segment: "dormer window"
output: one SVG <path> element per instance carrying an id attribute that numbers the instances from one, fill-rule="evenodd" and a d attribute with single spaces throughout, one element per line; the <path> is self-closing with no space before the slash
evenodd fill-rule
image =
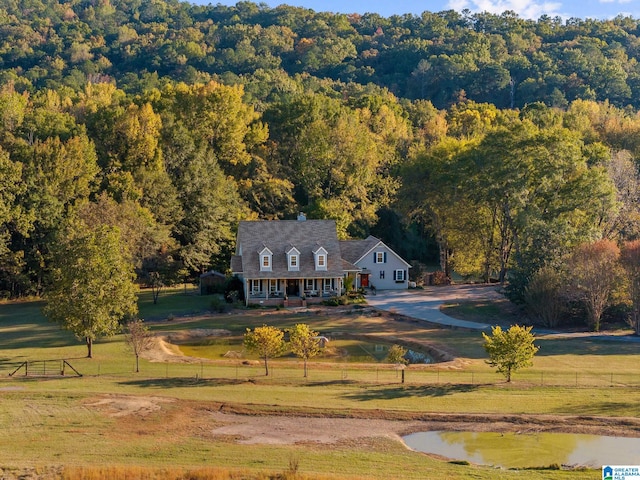
<path id="1" fill-rule="evenodd" d="M 259 253 L 260 261 L 260 271 L 272 271 L 272 259 L 273 253 L 265 246 Z"/>
<path id="2" fill-rule="evenodd" d="M 299 267 L 300 253 L 294 246 L 290 246 L 286 252 L 288 263 L 288 271 L 299 271 Z"/>
<path id="3" fill-rule="evenodd" d="M 315 271 L 326 271 L 327 269 L 328 252 L 323 247 L 319 246 L 313 251 L 315 263 Z"/>

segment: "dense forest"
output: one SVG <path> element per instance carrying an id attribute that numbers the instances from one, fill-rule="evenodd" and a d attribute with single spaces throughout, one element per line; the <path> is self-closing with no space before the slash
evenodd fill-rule
<path id="1" fill-rule="evenodd" d="M 377 235 L 414 263 L 439 263 L 443 272 L 485 279 L 511 280 L 514 298 L 522 299 L 537 274 L 566 266 L 580 245 L 606 240 L 618 245 L 636 240 L 640 232 L 639 180 L 640 138 L 640 21 L 626 16 L 604 21 L 542 17 L 534 22 L 507 11 L 501 15 L 449 11 L 397 16 L 330 14 L 301 8 L 240 2 L 234 6 L 197 6 L 175 0 L 4 0 L 0 5 L 0 297 L 42 295 L 50 282 L 53 253 L 74 230 L 116 229 L 141 284 L 176 282 L 212 268 L 227 270 L 237 224 L 240 219 L 286 219 L 303 210 L 310 218 L 335 218 L 341 238 Z"/>

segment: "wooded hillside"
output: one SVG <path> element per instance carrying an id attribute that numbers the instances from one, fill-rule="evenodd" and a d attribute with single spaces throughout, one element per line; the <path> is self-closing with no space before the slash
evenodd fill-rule
<path id="1" fill-rule="evenodd" d="M 292 218 L 301 210 L 310 218 L 335 218 L 342 238 L 377 235 L 410 261 L 440 262 L 444 271 L 485 278 L 522 277 L 521 289 L 541 267 L 558 263 L 579 244 L 604 239 L 620 242 L 636 239 L 640 231 L 638 165 L 640 150 L 640 65 L 640 21 L 626 16 L 607 21 L 549 18 L 528 21 L 508 12 L 501 15 L 426 12 L 421 16 L 338 15 L 285 6 L 274 8 L 243 1 L 234 6 L 194 6 L 183 2 L 130 0 L 4 1 L 0 6 L 0 296 L 42 295 L 50 280 L 52 250 L 68 233 L 71 224 L 91 230 L 106 225 L 119 232 L 122 245 L 143 283 L 184 279 L 211 268 L 227 270 L 238 220 Z"/>

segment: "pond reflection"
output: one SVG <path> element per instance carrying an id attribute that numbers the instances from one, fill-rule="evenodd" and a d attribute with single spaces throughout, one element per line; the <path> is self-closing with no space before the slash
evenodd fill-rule
<path id="1" fill-rule="evenodd" d="M 562 465 L 576 465 L 598 468 L 605 464 L 634 464 L 638 462 L 640 447 L 640 438 L 613 437 L 579 434 L 551 433 L 526 433 L 456 432 L 430 431 L 416 433 L 403 437 L 406 444 L 416 451 L 435 454 L 458 460 L 466 460 L 473 463 L 499 466 L 507 468 L 548 466 L 553 464 Z"/>

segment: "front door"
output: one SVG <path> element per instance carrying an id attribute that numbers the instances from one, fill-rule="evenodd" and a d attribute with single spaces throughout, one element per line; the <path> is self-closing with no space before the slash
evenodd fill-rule
<path id="1" fill-rule="evenodd" d="M 299 283 L 297 279 L 288 279 L 287 282 L 287 295 L 290 296 L 299 296 L 300 292 L 299 287 Z"/>
<path id="2" fill-rule="evenodd" d="M 361 285 L 359 285 L 363 288 L 368 288 L 369 284 L 369 274 L 362 274 L 360 275 Z"/>

